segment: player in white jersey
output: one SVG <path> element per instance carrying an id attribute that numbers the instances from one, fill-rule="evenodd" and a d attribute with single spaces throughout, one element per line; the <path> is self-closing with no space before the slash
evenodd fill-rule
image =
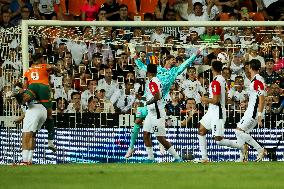
<path id="1" fill-rule="evenodd" d="M 244 114 L 244 115 L 240 121 L 237 125 L 237 127 L 235 131 L 239 148 L 246 143 L 250 145 L 259 152 L 256 160 L 257 162 L 261 161 L 266 154 L 266 150 L 262 147 L 251 137 L 249 133 L 253 130 L 256 125 L 262 127 L 262 120 L 264 116 L 265 93 L 265 86 L 264 79 L 259 75 L 259 71 L 261 68 L 261 64 L 259 60 L 254 59 L 250 61 L 249 71 L 251 75 L 251 83 L 249 87 L 249 99 L 247 109 Z M 241 154 L 241 158 L 242 158 L 244 154 Z"/>
<path id="2" fill-rule="evenodd" d="M 146 162 L 151 163 L 155 161 L 154 158 L 152 143 L 151 138 L 151 133 L 154 133 L 156 135 L 157 139 L 171 155 L 175 158 L 174 162 L 182 162 L 182 160 L 173 147 L 170 142 L 167 141 L 165 137 L 166 136 L 165 123 L 165 119 L 166 113 L 164 108 L 164 104 L 162 99 L 161 88 L 161 84 L 160 80 L 156 77 L 157 71 L 157 66 L 153 64 L 149 64 L 147 67 L 147 76 L 149 79 L 145 86 L 146 102 L 148 113 L 145 119 L 143 127 L 143 131 L 144 141 L 148 155 Z"/>
<path id="3" fill-rule="evenodd" d="M 35 145 L 36 133 L 42 126 L 46 120 L 47 118 L 47 111 L 45 107 L 40 103 L 39 103 L 35 100 L 31 102 L 26 104 L 25 105 L 23 109 L 24 115 L 23 119 L 15 120 L 17 121 L 15 122 L 20 122 L 23 120 L 22 139 L 22 161 L 19 165 L 31 165 L 32 163 L 33 151 L 34 153 Z M 18 91 L 17 95 L 22 95 L 24 91 L 23 89 L 19 88 L 19 85 L 18 87 Z M 21 104 L 21 102 L 18 103 Z"/>
<path id="4" fill-rule="evenodd" d="M 206 135 L 207 131 L 212 129 L 212 133 L 217 144 L 220 145 L 232 147 L 236 147 L 238 145 L 233 141 L 226 139 L 224 139 L 224 126 L 226 119 L 226 111 L 225 107 L 226 97 L 226 81 L 221 74 L 223 64 L 219 61 L 213 61 L 211 68 L 213 75 L 214 80 L 210 83 L 209 90 L 209 97 L 202 96 L 200 101 L 204 104 L 209 104 L 208 110 L 206 114 L 202 118 L 200 121 L 199 134 L 198 136 L 199 140 L 199 146 L 201 153 L 202 159 L 198 162 L 208 162 Z"/>

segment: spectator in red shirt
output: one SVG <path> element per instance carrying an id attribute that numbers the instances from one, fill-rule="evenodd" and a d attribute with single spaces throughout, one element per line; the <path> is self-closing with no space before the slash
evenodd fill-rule
<path id="1" fill-rule="evenodd" d="M 81 10 L 82 14 L 82 20 L 85 21 L 91 21 L 96 20 L 96 18 L 98 14 L 99 8 L 100 8 L 98 4 L 95 3 L 95 0 L 88 0 L 88 3 L 82 6 Z"/>

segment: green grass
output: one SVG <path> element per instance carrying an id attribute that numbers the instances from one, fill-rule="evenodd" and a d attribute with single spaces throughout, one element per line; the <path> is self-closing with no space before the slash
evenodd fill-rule
<path id="1" fill-rule="evenodd" d="M 271 189 L 284 188 L 284 162 L 239 163 L 212 163 L 204 164 L 182 163 L 138 164 L 77 164 L 55 165 L 12 166 L 0 166 L 0 188 L 6 189 L 19 188 L 23 189 L 26 188 L 32 189 L 36 188 L 45 189 L 69 189 L 73 188 L 84 189 L 92 188 L 99 189 L 110 189 L 114 188 L 129 189 L 134 189 L 138 188 L 145 189 L 151 188 L 160 189 L 165 189 L 169 188 L 178 189 L 195 189 L 199 188 L 210 189 L 219 189 L 228 188 L 233 189 L 238 188 L 251 189 L 257 189 L 264 188 Z"/>

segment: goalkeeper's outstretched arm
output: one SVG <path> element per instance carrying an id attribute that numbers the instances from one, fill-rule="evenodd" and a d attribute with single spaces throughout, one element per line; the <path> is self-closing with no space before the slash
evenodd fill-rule
<path id="1" fill-rule="evenodd" d="M 181 74 L 186 68 L 192 66 L 193 63 L 197 56 L 201 55 L 200 54 L 203 50 L 204 49 L 208 46 L 206 45 L 201 47 L 200 47 L 196 53 L 197 54 L 194 54 L 184 62 L 180 65 L 177 68 L 177 76 Z"/>

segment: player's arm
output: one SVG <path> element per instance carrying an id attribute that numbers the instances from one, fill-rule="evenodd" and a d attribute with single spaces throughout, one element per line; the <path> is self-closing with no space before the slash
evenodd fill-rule
<path id="1" fill-rule="evenodd" d="M 256 80 L 255 80 L 253 84 L 253 87 L 254 89 L 257 93 L 259 101 L 258 104 L 258 111 L 257 116 L 258 124 L 261 128 L 262 126 L 262 119 L 263 119 L 262 115 L 264 110 L 265 102 L 265 98 L 264 83 L 260 82 L 262 81 Z"/>
<path id="2" fill-rule="evenodd" d="M 140 59 L 136 58 L 134 61 L 136 65 L 138 68 L 138 69 L 142 70 L 147 71 L 147 65 L 144 64 Z"/>
<path id="3" fill-rule="evenodd" d="M 203 49 L 207 47 L 208 46 L 203 46 L 201 47 L 200 47 L 196 53 L 196 54 L 191 55 L 191 57 L 186 60 L 182 64 L 177 67 L 177 76 L 181 74 L 187 67 L 192 66 L 193 63 L 197 56 L 201 55 L 200 54 L 203 50 Z"/>
<path id="4" fill-rule="evenodd" d="M 221 97 L 221 86 L 219 82 L 215 80 L 215 81 L 212 82 L 211 87 L 212 85 L 213 98 L 210 98 L 203 96 L 201 98 L 202 103 L 206 104 L 210 103 L 208 104 L 212 104 L 216 105 L 220 103 Z"/>
<path id="5" fill-rule="evenodd" d="M 157 83 L 153 82 L 150 82 L 149 85 L 150 90 L 153 96 L 153 98 L 146 102 L 146 105 L 149 105 L 154 103 L 161 99 L 161 95 L 159 91 L 159 87 L 158 87 Z"/>

